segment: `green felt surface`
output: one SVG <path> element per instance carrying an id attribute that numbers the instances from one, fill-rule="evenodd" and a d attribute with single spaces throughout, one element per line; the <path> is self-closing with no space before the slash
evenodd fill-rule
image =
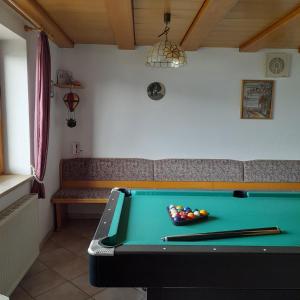
<path id="1" fill-rule="evenodd" d="M 274 192 L 248 192 L 248 198 L 234 198 L 232 191 L 197 191 L 133 190 L 131 198 L 126 198 L 124 203 L 116 208 L 110 232 L 118 235 L 118 240 L 126 245 L 196 245 L 244 246 L 300 246 L 300 193 Z M 167 235 L 186 234 L 240 229 L 279 226 L 283 233 L 276 235 L 234 238 L 194 242 L 162 242 L 160 238 Z M 188 206 L 193 209 L 206 209 L 210 215 L 207 219 L 195 224 L 180 226 L 174 226 L 168 215 L 166 208 L 169 204 Z M 120 217 L 120 209 L 122 212 Z"/>

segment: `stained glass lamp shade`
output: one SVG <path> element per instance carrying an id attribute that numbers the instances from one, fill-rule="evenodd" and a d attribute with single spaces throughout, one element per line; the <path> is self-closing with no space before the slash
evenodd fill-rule
<path id="1" fill-rule="evenodd" d="M 160 36 L 164 36 L 164 39 L 154 45 L 150 50 L 147 57 L 146 61 L 146 65 L 151 67 L 172 68 L 177 68 L 187 64 L 185 52 L 174 42 L 168 40 L 168 33 L 169 29 L 168 24 L 170 21 L 170 14 L 165 12 L 164 18 L 166 26 L 163 32 Z"/>

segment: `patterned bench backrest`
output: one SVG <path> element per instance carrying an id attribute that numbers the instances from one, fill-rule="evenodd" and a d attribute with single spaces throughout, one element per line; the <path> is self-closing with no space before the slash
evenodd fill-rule
<path id="1" fill-rule="evenodd" d="M 135 158 L 77 158 L 75 159 L 63 159 L 61 162 L 61 181 L 133 181 L 180 182 L 229 182 L 262 183 L 266 182 L 275 183 L 300 183 L 300 161 L 290 160 L 263 160 L 241 161 L 221 159 L 173 159 L 151 160 Z"/>
<path id="2" fill-rule="evenodd" d="M 145 159 L 115 158 L 77 158 L 75 159 L 63 159 L 61 162 L 61 173 L 62 181 L 82 180 L 105 181 L 115 180 L 118 181 L 126 180 L 141 181 L 153 181 L 154 177 L 153 168 L 153 161 Z"/>
<path id="3" fill-rule="evenodd" d="M 161 181 L 206 181 L 243 182 L 243 162 L 234 160 L 218 159 L 164 159 L 154 161 L 154 180 Z"/>
<path id="4" fill-rule="evenodd" d="M 247 182 L 300 182 L 300 161 L 296 160 L 253 160 L 244 162 L 244 181 Z"/>

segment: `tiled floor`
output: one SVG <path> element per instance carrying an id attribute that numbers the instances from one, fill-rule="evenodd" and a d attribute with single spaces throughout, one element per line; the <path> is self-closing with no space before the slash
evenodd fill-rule
<path id="1" fill-rule="evenodd" d="M 98 223 L 98 220 L 72 220 L 59 232 L 55 232 L 43 247 L 38 258 L 15 290 L 10 299 L 15 300 L 85 300 L 83 299 L 92 300 L 146 300 L 146 295 L 142 290 L 133 288 L 123 289 L 109 288 L 111 289 L 98 288 L 91 286 L 88 281 L 88 262 L 87 249 Z"/>

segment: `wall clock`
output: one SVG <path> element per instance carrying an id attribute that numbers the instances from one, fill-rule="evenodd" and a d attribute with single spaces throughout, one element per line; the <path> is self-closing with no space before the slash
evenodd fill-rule
<path id="1" fill-rule="evenodd" d="M 158 82 L 152 82 L 152 83 L 148 85 L 147 89 L 147 93 L 149 97 L 153 100 L 160 100 L 164 97 L 165 93 L 165 87 L 162 83 Z"/>
<path id="2" fill-rule="evenodd" d="M 290 54 L 282 53 L 268 53 L 266 56 L 266 77 L 288 77 L 290 73 L 290 64 L 291 56 Z"/>

